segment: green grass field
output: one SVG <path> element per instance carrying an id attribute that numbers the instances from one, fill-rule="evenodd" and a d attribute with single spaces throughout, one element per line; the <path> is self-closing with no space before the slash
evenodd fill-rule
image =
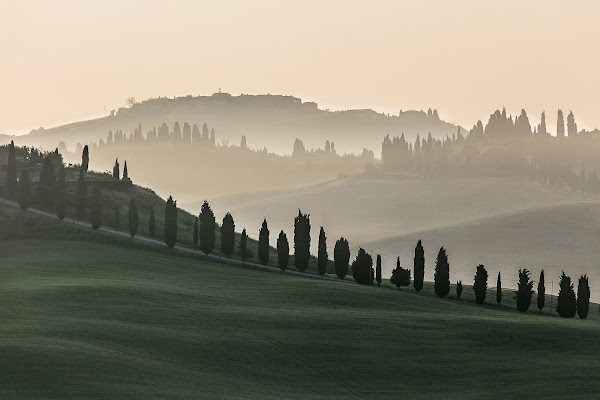
<path id="1" fill-rule="evenodd" d="M 3 240 L 0 244 L 0 398 L 96 398 L 337 399 L 358 398 L 396 399 L 400 398 L 467 399 L 496 398 L 595 398 L 600 390 L 600 327 L 598 321 L 554 318 L 532 312 L 524 315 L 507 309 L 477 306 L 467 301 L 442 300 L 410 290 L 388 290 L 259 271 L 164 250 L 107 241 L 77 241 L 67 240 Z"/>

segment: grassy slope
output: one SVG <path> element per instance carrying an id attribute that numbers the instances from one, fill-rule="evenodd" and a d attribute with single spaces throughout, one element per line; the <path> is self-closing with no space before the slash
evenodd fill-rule
<path id="1" fill-rule="evenodd" d="M 483 308 L 464 301 L 443 300 L 410 291 L 383 290 L 258 271 L 200 259 L 142 245 L 132 248 L 125 239 L 107 239 L 105 234 L 89 231 L 91 241 L 51 240 L 3 240 L 0 244 L 0 335 L 0 398 L 28 397 L 65 398 L 260 398 L 442 398 L 543 398 L 550 395 L 573 398 L 594 398 L 600 389 L 599 326 L 597 321 L 565 320 L 530 313 L 526 315 L 497 308 Z M 85 230 L 71 227 L 76 239 Z"/>

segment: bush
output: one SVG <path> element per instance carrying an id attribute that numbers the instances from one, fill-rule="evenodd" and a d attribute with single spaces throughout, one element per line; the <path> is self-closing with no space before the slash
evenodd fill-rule
<path id="1" fill-rule="evenodd" d="M 411 279 L 411 273 L 410 269 L 405 269 L 401 267 L 399 258 L 398 256 L 396 267 L 392 272 L 391 279 L 390 277 L 390 282 L 399 288 L 403 286 L 409 286 Z"/>
<path id="2" fill-rule="evenodd" d="M 357 283 L 365 285 L 371 285 L 373 281 L 374 274 L 372 257 L 362 248 L 360 248 L 355 260 L 353 261 L 352 265 L 352 269 L 353 277 Z"/>

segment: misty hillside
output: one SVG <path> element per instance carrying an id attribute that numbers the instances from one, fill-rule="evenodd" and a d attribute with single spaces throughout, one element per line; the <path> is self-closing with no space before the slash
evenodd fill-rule
<path id="1" fill-rule="evenodd" d="M 457 126 L 440 120 L 436 111 L 405 111 L 393 116 L 369 110 L 332 111 L 319 109 L 316 103 L 303 101 L 297 97 L 276 95 L 245 95 L 235 96 L 225 93 L 216 93 L 210 96 L 148 99 L 131 107 L 114 110 L 107 117 L 73 123 L 48 129 L 39 130 L 17 138 L 16 145 L 40 146 L 46 149 L 54 149 L 63 140 L 71 150 L 79 143 L 85 144 L 106 138 L 109 131 L 123 130 L 127 135 L 141 124 L 144 133 L 165 122 L 171 127 L 175 122 L 204 123 L 214 126 L 218 137 L 231 144 L 239 144 L 242 135 L 246 135 L 251 148 L 267 147 L 271 152 L 290 155 L 295 137 L 301 138 L 307 148 L 322 147 L 326 139 L 335 142 L 339 153 L 349 152 L 360 153 L 365 148 L 379 152 L 381 148 L 381 138 L 387 134 L 405 134 L 408 139 L 412 139 L 420 132 L 422 136 L 431 132 L 433 137 L 440 138 L 457 132 Z"/>

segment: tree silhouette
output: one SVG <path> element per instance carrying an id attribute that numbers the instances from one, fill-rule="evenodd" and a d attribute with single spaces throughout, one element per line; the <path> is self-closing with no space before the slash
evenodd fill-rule
<path id="1" fill-rule="evenodd" d="M 206 254 L 210 254 L 214 250 L 215 244 L 215 226 L 216 228 L 215 218 L 214 214 L 208 202 L 205 200 L 203 203 L 199 217 L 199 233 L 200 247 L 202 251 Z"/>
<path id="2" fill-rule="evenodd" d="M 189 123 L 185 122 L 183 126 L 182 140 L 184 144 L 188 145 L 191 144 L 192 138 L 192 132 Z"/>
<path id="3" fill-rule="evenodd" d="M 259 262 L 264 265 L 267 265 L 269 260 L 269 231 L 266 219 L 266 217 L 263 222 L 259 232 L 258 255 Z"/>
<path id="4" fill-rule="evenodd" d="M 80 169 L 78 180 L 76 184 L 75 195 L 75 206 L 76 216 L 80 219 L 85 219 L 86 209 L 87 185 L 85 179 L 85 174 L 83 169 Z"/>
<path id="5" fill-rule="evenodd" d="M 120 168 L 119 163 L 117 158 L 113 167 L 113 178 L 117 180 L 121 179 L 120 178 Z"/>
<path id="6" fill-rule="evenodd" d="M 91 202 L 90 206 L 91 210 L 91 224 L 93 229 L 96 230 L 100 227 L 101 223 L 101 192 L 99 186 L 94 186 L 92 190 L 91 197 Z"/>
<path id="7" fill-rule="evenodd" d="M 325 232 L 323 227 L 320 228 L 318 251 L 318 274 L 323 277 L 326 272 L 328 260 L 328 255 L 326 245 L 326 237 Z"/>
<path id="8" fill-rule="evenodd" d="M 563 115 L 562 110 L 559 109 L 557 115 L 557 132 L 556 136 L 559 137 L 564 137 L 565 135 L 564 119 Z"/>
<path id="9" fill-rule="evenodd" d="M 199 241 L 199 219 L 200 218 L 196 217 L 195 218 L 193 229 L 193 244 L 195 248 L 198 245 Z"/>
<path id="10" fill-rule="evenodd" d="M 396 267 L 392 272 L 390 282 L 395 285 L 399 288 L 402 286 L 409 286 L 411 278 L 411 273 L 410 269 L 405 269 L 401 267 L 400 263 L 400 259 L 398 256 Z"/>
<path id="11" fill-rule="evenodd" d="M 381 255 L 379 254 L 377 254 L 376 261 L 376 273 L 375 271 L 377 285 L 380 286 L 382 279 L 382 272 L 381 267 L 382 269 L 382 264 Z"/>
<path id="12" fill-rule="evenodd" d="M 533 292 L 533 281 L 530 280 L 530 273 L 527 269 L 519 270 L 519 275 L 518 288 L 516 293 L 516 297 L 517 309 L 521 312 L 526 312 L 530 306 L 532 298 Z"/>
<path id="13" fill-rule="evenodd" d="M 483 265 L 478 265 L 476 270 L 476 274 L 474 279 L 474 283 L 473 287 L 477 304 L 483 304 L 485 300 L 487 288 L 487 283 L 488 273 Z"/>
<path id="14" fill-rule="evenodd" d="M 540 274 L 537 291 L 537 306 L 540 311 L 541 312 L 545 305 L 545 280 L 544 271 L 543 269 L 540 273 Z"/>
<path id="15" fill-rule="evenodd" d="M 155 217 L 153 207 L 153 205 L 151 205 L 150 210 L 149 223 L 148 227 L 150 236 L 153 237 L 155 233 L 156 225 Z"/>
<path id="16" fill-rule="evenodd" d="M 497 282 L 496 295 L 496 300 L 498 304 L 500 304 L 502 299 L 502 295 L 501 278 L 500 272 L 498 272 Z"/>
<path id="17" fill-rule="evenodd" d="M 7 183 L 7 192 L 8 198 L 13 199 L 16 197 L 17 193 L 18 182 L 17 177 L 18 173 L 17 170 L 16 153 L 14 143 L 12 140 L 9 146 L 7 169 L 7 177 L 6 175 Z"/>
<path id="18" fill-rule="evenodd" d="M 172 196 L 169 196 L 165 206 L 164 235 L 165 242 L 169 248 L 173 248 L 175 246 L 177 239 L 177 208 L 176 201 L 173 200 Z"/>
<path id="19" fill-rule="evenodd" d="M 289 243 L 286 235 L 282 229 L 278 237 L 277 243 L 278 261 L 278 265 L 281 270 L 285 271 L 288 265 L 289 261 Z"/>
<path id="20" fill-rule="evenodd" d="M 18 200 L 20 208 L 26 212 L 29 207 L 30 203 L 31 191 L 31 187 L 29 171 L 25 167 L 21 172 L 18 184 Z"/>
<path id="21" fill-rule="evenodd" d="M 59 220 L 63 220 L 66 215 L 66 187 L 64 167 L 61 163 L 56 189 L 56 199 L 55 197 L 56 214 Z"/>
<path id="22" fill-rule="evenodd" d="M 450 287 L 449 274 L 449 265 L 446 250 L 441 246 L 436 261 L 434 276 L 434 289 L 437 296 L 442 298 L 446 296 L 449 292 Z"/>
<path id="23" fill-rule="evenodd" d="M 462 294 L 463 289 L 462 285 L 462 281 L 458 280 L 456 286 L 456 293 L 457 299 L 460 299 Z"/>
<path id="24" fill-rule="evenodd" d="M 567 132 L 569 137 L 573 137 L 577 135 L 577 125 L 572 111 L 568 114 L 567 121 Z"/>
<path id="25" fill-rule="evenodd" d="M 233 253 L 235 245 L 235 224 L 232 215 L 228 212 L 224 217 L 222 221 L 221 230 L 221 250 L 224 255 L 229 256 Z"/>
<path id="26" fill-rule="evenodd" d="M 54 168 L 50 155 L 49 155 L 44 158 L 42 166 L 40 170 L 39 187 L 39 198 L 40 206 L 44 208 L 48 208 L 52 206 L 54 202 L 55 197 L 55 192 L 56 180 Z"/>
<path id="27" fill-rule="evenodd" d="M 590 297 L 590 292 L 589 283 L 587 275 L 584 275 L 579 278 L 578 284 L 577 299 L 577 313 L 580 319 L 586 319 L 588 315 L 589 311 Z"/>
<path id="28" fill-rule="evenodd" d="M 132 238 L 137 234 L 138 230 L 138 211 L 137 204 L 135 198 L 131 197 L 130 199 L 128 213 L 128 221 L 129 231 Z M 152 212 L 153 214 L 153 209 Z"/>
<path id="29" fill-rule="evenodd" d="M 298 216 L 294 220 L 294 241 L 295 257 L 294 259 L 296 268 L 301 271 L 305 271 L 308 267 L 310 256 L 310 217 L 308 214 L 304 214 L 299 210 Z"/>
<path id="30" fill-rule="evenodd" d="M 423 289 L 425 264 L 424 251 L 421 240 L 419 240 L 415 248 L 414 265 L 414 287 L 417 292 Z"/>
<path id="31" fill-rule="evenodd" d="M 354 280 L 358 283 L 364 285 L 371 285 L 373 280 L 374 271 L 373 270 L 373 261 L 371 256 L 362 248 L 360 248 L 356 257 L 352 264 L 352 271 Z"/>
<path id="32" fill-rule="evenodd" d="M 124 180 L 128 180 L 129 179 L 128 174 L 127 162 L 125 159 L 123 171 L 123 175 L 122 179 Z"/>
<path id="33" fill-rule="evenodd" d="M 564 270 L 560 278 L 559 289 L 557 304 L 557 311 L 560 316 L 566 318 L 572 318 L 575 316 L 577 307 L 575 294 L 574 290 L 573 285 L 569 276 L 565 275 Z"/>
<path id="34" fill-rule="evenodd" d="M 89 169 L 89 150 L 88 145 L 85 145 L 82 152 L 82 160 L 81 167 L 84 171 L 84 173 L 87 173 Z"/>
<path id="35" fill-rule="evenodd" d="M 249 258 L 249 252 L 247 248 L 247 236 L 246 229 L 244 228 L 241 234 L 239 245 L 239 253 L 242 260 L 243 261 L 244 261 Z"/>
<path id="36" fill-rule="evenodd" d="M 337 240 L 334 249 L 334 260 L 335 272 L 337 276 L 341 279 L 345 277 L 348 271 L 349 264 L 350 258 L 350 253 L 348 241 L 343 236 Z"/>

